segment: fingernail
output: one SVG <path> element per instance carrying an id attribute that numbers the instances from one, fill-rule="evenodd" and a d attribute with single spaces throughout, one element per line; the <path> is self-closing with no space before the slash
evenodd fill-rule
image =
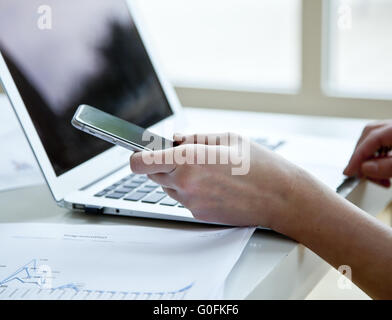
<path id="1" fill-rule="evenodd" d="M 343 174 L 347 176 L 348 177 L 355 176 L 358 174 L 351 168 L 349 167 L 351 166 L 347 166 L 343 172 Z"/>
<path id="2" fill-rule="evenodd" d="M 377 172 L 379 167 L 377 163 L 373 161 L 368 161 L 370 162 L 365 162 L 362 166 L 362 170 L 366 172 L 367 173 L 375 173 Z"/>

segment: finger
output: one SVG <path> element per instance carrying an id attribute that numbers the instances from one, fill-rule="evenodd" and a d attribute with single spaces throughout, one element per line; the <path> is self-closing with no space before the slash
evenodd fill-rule
<path id="1" fill-rule="evenodd" d="M 390 188 L 391 186 L 391 181 L 388 179 L 376 179 L 368 178 L 368 180 L 382 187 L 386 188 Z"/>
<path id="2" fill-rule="evenodd" d="M 154 174 L 148 175 L 149 179 L 150 179 L 165 188 L 169 188 L 175 190 L 176 188 L 175 184 L 173 179 L 174 179 L 172 175 L 163 173 L 157 173 L 159 174 Z"/>
<path id="3" fill-rule="evenodd" d="M 173 161 L 174 157 L 174 147 L 169 149 L 162 150 L 156 151 L 146 151 L 135 153 L 131 156 L 130 163 L 131 169 L 133 173 L 140 174 L 145 174 L 168 173 L 172 172 L 177 168 Z"/>
<path id="4" fill-rule="evenodd" d="M 231 145 L 237 143 L 240 137 L 239 135 L 232 133 L 213 133 L 209 134 L 193 134 L 189 135 L 175 134 L 174 136 L 174 140 L 182 144 L 195 144 L 216 145 L 227 145 L 225 146 Z"/>
<path id="5" fill-rule="evenodd" d="M 386 126 L 386 123 L 384 122 L 378 122 L 371 124 L 367 126 L 366 127 L 363 131 L 361 136 L 356 146 L 357 148 L 371 132 L 382 127 Z"/>
<path id="6" fill-rule="evenodd" d="M 358 148 L 368 136 L 371 132 L 375 130 L 386 126 L 388 124 L 385 122 L 375 122 L 365 127 L 354 149 L 353 154 L 351 158 L 349 163 L 351 163 L 351 160 L 356 152 Z M 350 175 L 351 171 L 350 165 L 349 165 L 345 168 L 344 173 L 344 174 L 349 175 Z"/>
<path id="7" fill-rule="evenodd" d="M 364 162 L 361 167 L 361 172 L 364 176 L 376 179 L 390 179 L 392 176 L 392 158 L 387 158 L 377 159 L 373 160 Z"/>
<path id="8" fill-rule="evenodd" d="M 348 166 L 344 172 L 344 174 L 351 176 L 359 174 L 361 167 L 362 163 L 366 161 L 371 159 L 380 148 L 384 146 L 388 146 L 392 144 L 392 127 L 388 126 L 374 130 L 368 135 L 358 147 L 354 153 L 350 161 Z"/>

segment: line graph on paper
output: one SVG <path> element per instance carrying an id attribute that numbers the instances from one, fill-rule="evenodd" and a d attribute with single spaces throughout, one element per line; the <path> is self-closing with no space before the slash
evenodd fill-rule
<path id="1" fill-rule="evenodd" d="M 82 283 L 67 283 L 56 286 L 53 286 L 53 282 L 59 277 L 60 272 L 51 270 L 46 264 L 39 264 L 39 259 L 33 259 L 14 271 L 4 278 L 0 280 L 0 300 L 27 300 L 31 299 L 66 300 L 145 300 L 152 299 L 157 300 L 161 299 L 168 300 L 181 300 L 186 298 L 187 294 L 195 284 L 192 283 L 182 288 L 172 291 L 138 291 L 133 289 L 120 291 L 102 290 L 89 288 Z"/>

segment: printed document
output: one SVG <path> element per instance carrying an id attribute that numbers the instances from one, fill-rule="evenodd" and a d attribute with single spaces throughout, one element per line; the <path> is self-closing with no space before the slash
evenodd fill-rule
<path id="1" fill-rule="evenodd" d="M 252 228 L 230 228 L 196 227 L 190 230 L 179 230 L 129 226 L 55 225 L 57 224 L 0 224 L 0 299 L 64 299 L 68 300 L 97 299 L 222 299 L 222 288 L 230 272 L 236 263 L 254 231 Z"/>

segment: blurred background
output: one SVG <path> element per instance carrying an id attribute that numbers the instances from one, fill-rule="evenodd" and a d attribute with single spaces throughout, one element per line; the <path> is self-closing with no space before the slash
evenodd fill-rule
<path id="1" fill-rule="evenodd" d="M 388 0 L 195 0 L 139 0 L 139 4 L 153 42 L 168 76 L 176 88 L 182 102 L 186 106 L 209 107 L 304 114 L 370 118 L 392 117 L 392 1 Z"/>

